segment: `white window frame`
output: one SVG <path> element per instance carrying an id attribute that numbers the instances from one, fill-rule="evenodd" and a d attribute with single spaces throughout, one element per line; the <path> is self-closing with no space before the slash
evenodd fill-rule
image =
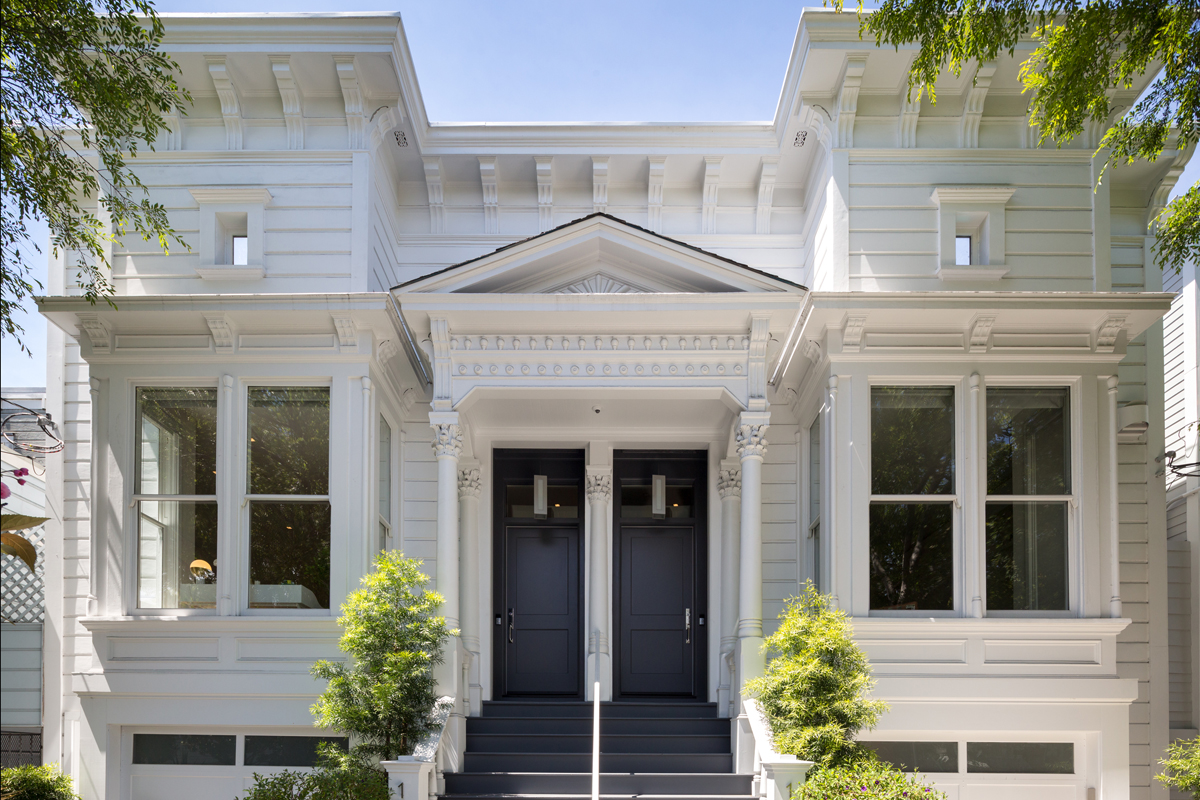
<path id="1" fill-rule="evenodd" d="M 980 389 L 981 403 L 979 422 L 980 430 L 974 433 L 982 444 L 979 455 L 980 528 L 978 536 L 980 595 L 986 617 L 1003 618 L 1071 618 L 1081 616 L 1083 605 L 1082 558 L 1079 504 L 1082 469 L 1082 376 L 989 376 L 981 373 Z M 1069 423 L 1071 479 L 1071 492 L 1067 495 L 1018 495 L 992 496 L 987 493 L 986 419 L 987 389 L 992 388 L 1064 388 L 1068 390 L 1070 419 Z M 1018 502 L 1067 502 L 1067 518 L 1068 608 L 1064 610 L 988 610 L 986 581 L 987 559 L 985 531 L 986 507 L 989 500 L 1000 502 L 1007 500 Z"/>
<path id="2" fill-rule="evenodd" d="M 265 227 L 265 209 L 272 199 L 271 193 L 264 187 L 220 187 L 216 188 L 191 188 L 190 192 L 199 209 L 199 264 L 194 271 L 203 280 L 234 281 L 258 280 L 264 277 Z M 247 238 L 247 264 L 233 265 L 232 236 L 244 234 Z"/>
<path id="3" fill-rule="evenodd" d="M 826 432 L 825 405 L 821 403 L 814 413 L 807 417 L 808 423 L 802 427 L 803 448 L 800 457 L 804 460 L 801 472 L 803 482 L 800 497 L 802 504 L 800 513 L 801 529 L 805 532 L 801 539 L 801 547 L 806 575 L 821 593 L 827 593 L 829 582 L 825 579 L 824 554 L 821 544 L 822 534 L 829 529 L 823 522 L 827 509 L 826 489 L 829 478 L 826 467 L 828 440 Z M 813 501 L 812 430 L 815 425 L 821 425 L 821 439 L 816 445 L 819 450 L 818 463 L 819 496 L 815 498 L 819 511 L 814 519 L 811 514 Z"/>
<path id="4" fill-rule="evenodd" d="M 143 500 L 158 500 L 181 499 L 188 501 L 213 503 L 217 506 L 218 530 L 218 561 L 222 561 L 222 555 L 228 551 L 228 533 L 221 523 L 223 508 L 228 508 L 228 501 L 222 493 L 222 470 L 229 467 L 223 456 L 225 436 L 222 400 L 219 380 L 182 377 L 165 379 L 128 379 L 125 407 L 128 414 L 130 435 L 128 439 L 126 455 L 130 479 L 125 481 L 124 504 L 126 512 L 125 539 L 129 544 L 125 560 L 125 575 L 130 577 L 124 581 L 122 601 L 130 616 L 145 617 L 178 617 L 189 616 L 212 617 L 220 614 L 220 598 L 229 579 L 228 570 L 218 564 L 216 591 L 218 600 L 216 609 L 139 608 L 140 551 L 140 521 L 139 502 Z M 217 476 L 215 495 L 153 495 L 137 493 L 140 432 L 138 428 L 138 390 L 144 389 L 191 388 L 214 389 L 217 394 L 216 458 Z"/>
<path id="5" fill-rule="evenodd" d="M 237 614 L 244 616 L 273 616 L 326 618 L 337 615 L 340 604 L 333 578 L 336 561 L 334 545 L 338 511 L 331 485 L 327 486 L 327 493 L 322 495 L 266 495 L 252 494 L 248 491 L 249 467 L 249 423 L 248 394 L 250 388 L 326 388 L 330 394 L 329 423 L 329 485 L 334 482 L 334 443 L 337 400 L 332 380 L 328 375 L 317 378 L 240 378 L 237 395 L 239 400 L 235 413 L 239 415 L 234 427 L 240 438 L 230 455 L 236 454 L 235 477 L 238 529 L 237 544 L 238 558 L 237 583 L 233 590 Z M 253 501 L 266 502 L 327 503 L 330 507 L 331 530 L 330 588 L 329 609 L 293 609 L 249 608 L 250 567 L 250 506 Z"/>
<path id="6" fill-rule="evenodd" d="M 1014 187 L 998 186 L 939 186 L 932 191 L 931 199 L 938 208 L 938 277 L 944 281 L 997 281 L 1007 275 L 1005 235 L 1006 230 L 1005 207 L 1015 191 Z M 972 240 L 970 267 L 957 265 L 955 237 L 959 235 L 970 235 Z"/>
<path id="7" fill-rule="evenodd" d="M 868 600 L 868 615 L 882 617 L 935 617 L 952 618 L 962 616 L 964 607 L 963 577 L 964 569 L 963 466 L 965 462 L 965 427 L 964 398 L 968 388 L 965 374 L 945 376 L 869 376 L 867 380 L 866 419 L 866 470 L 868 478 L 866 507 L 864 511 L 867 538 L 865 544 L 869 554 L 870 544 L 870 505 L 877 502 L 946 503 L 951 505 L 952 562 L 953 566 L 953 600 L 951 610 L 870 609 Z M 871 490 L 873 455 L 871 450 L 873 442 L 870 393 L 876 387 L 911 388 L 952 388 L 954 392 L 954 493 L 943 495 L 876 495 Z M 866 579 L 866 593 L 869 599 L 871 576 L 868 556 Z"/>

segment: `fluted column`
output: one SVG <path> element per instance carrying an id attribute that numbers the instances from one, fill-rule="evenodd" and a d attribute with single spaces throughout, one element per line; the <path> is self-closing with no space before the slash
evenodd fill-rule
<path id="1" fill-rule="evenodd" d="M 1117 375 L 1112 375 L 1107 379 L 1108 443 L 1108 508 L 1110 536 L 1110 579 L 1111 583 L 1110 614 L 1112 618 L 1122 618 L 1122 600 L 1120 594 L 1120 529 L 1118 483 L 1119 462 L 1118 457 L 1118 393 L 1119 379 Z"/>
<path id="2" fill-rule="evenodd" d="M 467 685 L 470 714 L 477 715 L 481 712 L 482 692 L 479 657 L 481 649 L 480 640 L 479 596 L 480 578 L 479 571 L 478 512 L 481 489 L 481 476 L 480 469 L 470 466 L 459 470 L 458 477 L 460 539 L 460 596 L 461 600 L 460 613 L 461 638 L 469 659 Z"/>
<path id="3" fill-rule="evenodd" d="M 731 459 L 722 462 L 718 478 L 718 490 L 721 501 L 722 516 L 721 579 L 721 640 L 720 644 L 721 660 L 724 670 L 718 692 L 718 706 L 722 709 L 728 708 L 732 717 L 738 713 L 734 702 L 739 694 L 736 684 L 736 652 L 739 599 L 741 485 L 741 471 L 737 461 Z"/>
<path id="4" fill-rule="evenodd" d="M 762 467 L 767 445 L 765 434 L 769 424 L 769 412 L 743 412 L 740 417 L 736 438 L 741 475 L 739 612 L 737 631 L 739 654 L 738 687 L 742 687 L 747 680 L 762 675 L 764 668 L 762 646 L 762 538 L 761 529 Z"/>
<path id="5" fill-rule="evenodd" d="M 588 644 L 589 678 L 587 686 L 588 699 L 592 699 L 594 681 L 600 681 L 601 701 L 611 700 L 611 668 L 608 633 L 609 609 L 609 532 L 608 513 L 612 490 L 611 467 L 588 467 L 586 479 L 591 546 L 589 557 L 589 640 Z"/>

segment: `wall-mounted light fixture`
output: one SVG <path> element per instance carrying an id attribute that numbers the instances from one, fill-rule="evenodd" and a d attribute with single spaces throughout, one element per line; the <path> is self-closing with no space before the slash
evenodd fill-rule
<path id="1" fill-rule="evenodd" d="M 666 479 L 664 475 L 652 475 L 652 517 L 656 519 L 663 519 L 666 515 L 666 506 L 665 497 Z"/>
<path id="2" fill-rule="evenodd" d="M 533 503 L 534 507 L 533 511 L 535 519 L 546 519 L 548 512 L 548 487 L 547 476 L 543 475 L 534 475 L 534 498 Z"/>

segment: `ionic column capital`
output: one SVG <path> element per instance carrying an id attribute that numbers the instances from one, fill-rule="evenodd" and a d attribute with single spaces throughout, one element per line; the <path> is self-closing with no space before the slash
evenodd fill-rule
<path id="1" fill-rule="evenodd" d="M 612 477 L 610 468 L 588 468 L 586 476 L 586 493 L 590 502 L 609 502 L 612 492 Z"/>
<path id="2" fill-rule="evenodd" d="M 740 416 L 736 433 L 736 443 L 739 460 L 756 457 L 762 459 L 765 455 L 767 444 L 765 434 L 768 427 L 770 417 L 769 413 L 762 413 L 744 412 Z"/>
<path id="3" fill-rule="evenodd" d="M 457 412 L 430 412 L 430 425 L 434 432 L 434 438 L 431 444 L 435 455 L 439 459 L 446 457 L 457 459 L 462 455 L 462 429 L 459 423 L 459 416 Z"/>
<path id="4" fill-rule="evenodd" d="M 478 498 L 481 493 L 481 471 L 477 468 L 469 468 L 467 469 L 460 469 L 458 476 L 458 488 L 460 498 Z"/>

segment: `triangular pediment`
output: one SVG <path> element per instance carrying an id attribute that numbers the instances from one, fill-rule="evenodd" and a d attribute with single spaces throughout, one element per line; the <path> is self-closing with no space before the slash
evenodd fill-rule
<path id="1" fill-rule="evenodd" d="M 797 292 L 804 288 L 735 261 L 633 225 L 608 214 L 597 213 L 396 287 L 398 291 L 409 293 L 528 294 L 617 294 L 763 292 Z"/>

